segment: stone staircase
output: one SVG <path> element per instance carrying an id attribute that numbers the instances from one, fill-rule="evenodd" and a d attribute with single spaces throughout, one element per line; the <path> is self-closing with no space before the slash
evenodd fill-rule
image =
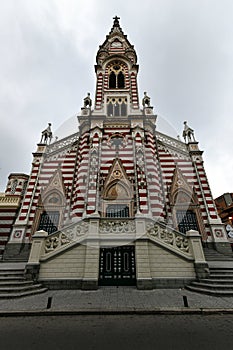
<path id="1" fill-rule="evenodd" d="M 8 263 L 5 267 L 6 264 L 0 263 L 0 299 L 5 299 L 23 297 L 40 293 L 47 291 L 47 288 L 44 288 L 42 285 L 31 280 L 27 280 L 24 274 L 24 269 L 20 263 L 18 267 L 17 264 L 11 264 L 14 266 L 10 266 Z"/>
<path id="2" fill-rule="evenodd" d="M 190 291 L 202 293 L 215 296 L 233 296 L 233 257 L 229 255 L 224 255 L 212 249 L 208 248 L 204 248 L 204 253 L 209 266 L 210 273 L 208 278 L 198 280 L 193 282 L 189 285 L 186 286 L 186 289 L 190 290 Z"/>
<path id="3" fill-rule="evenodd" d="M 207 261 L 233 261 L 233 253 L 230 255 L 222 254 L 212 248 L 203 248 L 204 254 Z"/>

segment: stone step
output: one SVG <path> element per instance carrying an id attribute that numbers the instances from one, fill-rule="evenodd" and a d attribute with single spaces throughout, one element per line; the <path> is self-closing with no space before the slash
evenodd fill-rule
<path id="1" fill-rule="evenodd" d="M 202 279 L 199 281 L 211 284 L 230 284 L 232 283 L 233 285 L 233 279 L 223 279 L 217 278 L 219 279 L 213 278 L 210 278 L 206 279 Z"/>
<path id="2" fill-rule="evenodd" d="M 233 273 L 233 268 L 223 267 L 217 267 L 213 268 L 215 267 L 210 267 L 209 269 L 211 273 Z"/>
<path id="3" fill-rule="evenodd" d="M 209 278 L 214 279 L 231 279 L 233 278 L 233 274 L 225 273 L 211 273 L 209 276 Z"/>
<path id="4" fill-rule="evenodd" d="M 39 289 L 35 289 L 22 292 L 14 293 L 10 293 L 0 294 L 0 299 L 10 299 L 24 297 L 33 295 L 38 294 L 40 294 L 45 292 L 49 289 L 45 288 L 37 288 Z"/>
<path id="5" fill-rule="evenodd" d="M 217 290 L 215 291 L 222 290 L 229 290 L 233 292 L 233 282 L 232 280 L 231 284 L 220 284 L 216 283 L 214 284 L 206 282 L 203 282 L 202 280 L 199 282 L 195 281 L 191 283 L 191 286 L 193 286 L 201 288 L 206 288 L 212 290 Z"/>
<path id="6" fill-rule="evenodd" d="M 24 276 L 22 275 L 18 275 L 20 276 L 0 276 L 0 281 L 22 281 L 26 280 Z"/>
<path id="7" fill-rule="evenodd" d="M 231 268 L 222 267 L 224 268 L 217 267 L 219 268 L 211 268 L 213 267 L 209 268 L 210 274 L 211 276 L 215 276 L 226 275 L 231 276 L 233 279 L 233 269 Z"/>
<path id="8" fill-rule="evenodd" d="M 206 260 L 207 262 L 210 261 L 217 261 L 221 262 L 226 261 L 233 261 L 231 258 L 224 258 L 216 257 L 212 256 L 214 257 L 207 256 L 205 255 Z"/>
<path id="9" fill-rule="evenodd" d="M 32 280 L 26 280 L 24 273 L 24 265 L 20 264 L 8 264 L 0 264 L 0 299 L 15 298 L 27 296 L 45 292 L 48 289 L 43 287 L 40 283 L 36 283 Z"/>
<path id="10" fill-rule="evenodd" d="M 233 272 L 233 268 L 232 267 L 228 267 L 224 266 L 224 267 L 219 266 L 213 267 L 214 266 L 210 267 L 210 271 L 216 272 L 214 271 L 220 272 L 222 271 Z"/>
<path id="11" fill-rule="evenodd" d="M 8 287 L 0 287 L 0 297 L 1 295 L 1 294 L 12 293 L 18 293 L 26 291 L 35 290 L 40 288 L 43 286 L 40 284 L 34 284 L 30 285 L 21 285 L 14 287 L 6 286 Z"/>
<path id="12" fill-rule="evenodd" d="M 11 287 L 28 286 L 33 285 L 33 281 L 29 280 L 12 281 L 8 281 L 4 280 L 2 281 L 0 281 L 0 288 L 3 287 Z"/>
<path id="13" fill-rule="evenodd" d="M 0 277 L 16 276 L 20 276 L 24 275 L 24 270 L 0 270 Z"/>
<path id="14" fill-rule="evenodd" d="M 205 257 L 207 261 L 233 261 L 233 254 L 227 255 L 221 253 L 213 249 L 209 248 L 205 248 L 203 249 Z"/>
<path id="15" fill-rule="evenodd" d="M 193 292 L 203 293 L 204 294 L 216 296 L 233 296 L 233 290 L 213 290 L 206 288 L 197 287 L 192 285 L 188 285 L 184 288 Z"/>

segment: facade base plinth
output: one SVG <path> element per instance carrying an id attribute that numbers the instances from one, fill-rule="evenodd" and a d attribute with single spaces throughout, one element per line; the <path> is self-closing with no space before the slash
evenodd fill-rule
<path id="1" fill-rule="evenodd" d="M 208 263 L 194 263 L 194 264 L 196 275 L 198 279 L 207 278 L 209 277 L 209 268 Z"/>
<path id="2" fill-rule="evenodd" d="M 152 282 L 153 289 L 172 289 L 183 288 L 188 284 L 189 284 L 196 279 L 193 278 L 154 278 L 153 277 Z"/>
<path id="3" fill-rule="evenodd" d="M 50 290 L 75 290 L 82 289 L 82 280 L 80 279 L 59 279 L 43 280 L 44 279 L 38 281 L 43 284 L 43 286 L 49 289 Z"/>
<path id="4" fill-rule="evenodd" d="M 153 279 L 138 279 L 137 282 L 137 289 L 142 290 L 149 290 L 153 289 L 152 280 Z"/>
<path id="5" fill-rule="evenodd" d="M 38 281 L 40 267 L 40 263 L 28 263 L 27 265 L 26 263 L 25 271 L 25 275 L 26 279 L 36 281 Z"/>
<path id="6" fill-rule="evenodd" d="M 83 280 L 82 283 L 82 288 L 80 289 L 85 290 L 97 290 L 98 288 L 98 281 L 94 280 Z"/>

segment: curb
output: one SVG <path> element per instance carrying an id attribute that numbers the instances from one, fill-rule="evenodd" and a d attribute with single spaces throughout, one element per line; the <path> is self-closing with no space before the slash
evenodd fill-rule
<path id="1" fill-rule="evenodd" d="M 148 310 L 136 309 L 101 309 L 92 310 L 90 309 L 66 310 L 37 310 L 15 311 L 0 311 L 0 317 L 20 317 L 43 316 L 62 316 L 85 315 L 214 315 L 229 314 L 233 314 L 233 309 L 219 308 L 160 308 Z"/>

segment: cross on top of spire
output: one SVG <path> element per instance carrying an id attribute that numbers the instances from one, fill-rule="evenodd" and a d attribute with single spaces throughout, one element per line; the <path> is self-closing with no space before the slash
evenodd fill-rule
<path id="1" fill-rule="evenodd" d="M 114 19 L 113 27 L 119 27 L 120 25 L 119 26 L 119 21 L 120 17 L 116 16 L 112 18 Z"/>

